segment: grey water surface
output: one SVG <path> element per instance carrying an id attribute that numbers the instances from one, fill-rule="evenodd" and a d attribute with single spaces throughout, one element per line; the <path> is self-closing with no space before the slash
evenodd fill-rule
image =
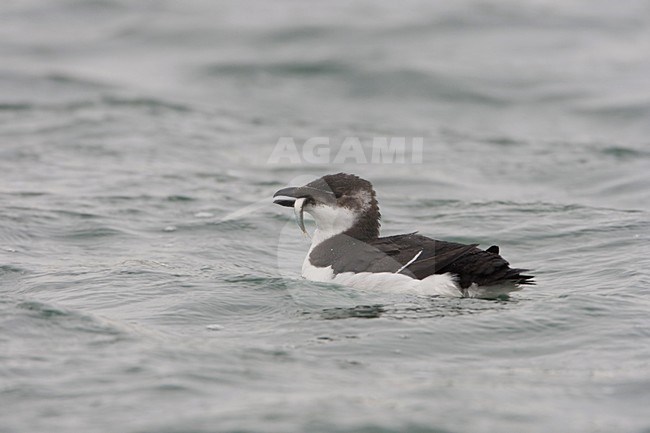
<path id="1" fill-rule="evenodd" d="M 650 432 L 650 4 L 646 1 L 391 1 L 11 0 L 0 3 L 0 433 L 68 432 L 278 432 Z M 371 180 L 379 195 L 384 235 L 412 231 L 447 240 L 497 245 L 514 266 L 532 269 L 539 283 L 500 301 L 424 297 L 401 293 L 375 293 L 302 280 L 299 269 L 309 245 L 292 220 L 292 210 L 272 205 L 270 195 L 287 185 L 343 170 Z M 422 154 L 410 147 L 404 159 L 372 160 L 373 137 L 423 138 Z M 311 137 L 328 137 L 330 157 L 318 162 L 302 146 Z M 272 158 L 279 139 L 289 136 L 296 143 L 296 158 Z M 347 136 L 358 138 L 363 154 L 334 160 Z"/>

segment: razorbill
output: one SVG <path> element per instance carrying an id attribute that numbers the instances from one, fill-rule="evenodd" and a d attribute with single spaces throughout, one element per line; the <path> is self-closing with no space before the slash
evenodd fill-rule
<path id="1" fill-rule="evenodd" d="M 330 281 L 361 289 L 381 289 L 431 295 L 489 298 L 495 298 L 520 289 L 522 285 L 534 285 L 533 276 L 522 274 L 527 270 L 510 268 L 508 262 L 499 255 L 499 246 L 492 246 L 485 250 L 477 248 L 478 244 L 468 245 L 431 239 L 416 232 L 379 238 L 380 214 L 375 192 L 370 182 L 352 174 L 339 173 L 324 176 L 304 186 L 284 188 L 274 193 L 274 203 L 288 207 L 293 207 L 299 227 L 307 235 L 302 214 L 306 212 L 314 218 L 316 225 L 309 251 L 303 263 L 302 274 L 306 279 L 317 281 Z"/>

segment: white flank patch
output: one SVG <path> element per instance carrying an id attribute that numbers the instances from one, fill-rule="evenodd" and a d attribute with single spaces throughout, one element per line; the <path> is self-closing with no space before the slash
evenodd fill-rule
<path id="1" fill-rule="evenodd" d="M 307 257 L 303 265 L 302 276 L 309 280 L 323 282 L 332 282 L 359 289 L 391 292 L 392 293 L 406 293 L 424 295 L 433 295 L 457 297 L 464 295 L 450 274 L 438 274 L 432 275 L 422 280 L 415 279 L 406 275 L 387 272 L 374 273 L 368 272 L 355 273 L 347 272 L 334 275 L 332 267 L 314 267 Z"/>
<path id="2" fill-rule="evenodd" d="M 346 272 L 337 275 L 332 281 L 344 285 L 361 289 L 391 292 L 394 293 L 403 293 L 432 296 L 433 295 L 453 297 L 461 297 L 462 294 L 453 278 L 450 274 L 435 274 L 421 280 L 415 279 L 405 275 L 386 272 L 378 273 L 365 272 L 359 273 Z"/>
<path id="3" fill-rule="evenodd" d="M 303 263 L 302 276 L 309 280 L 321 282 L 331 282 L 363 290 L 380 291 L 394 293 L 401 293 L 428 296 L 462 297 L 475 298 L 494 299 L 522 288 L 514 284 L 506 284 L 491 286 L 478 286 L 474 283 L 467 289 L 461 289 L 452 275 L 448 273 L 431 275 L 421 280 L 415 279 L 406 275 L 387 272 L 374 273 L 370 272 L 353 273 L 349 272 L 334 274 L 331 266 L 325 267 L 317 267 L 312 265 L 307 257 Z"/>

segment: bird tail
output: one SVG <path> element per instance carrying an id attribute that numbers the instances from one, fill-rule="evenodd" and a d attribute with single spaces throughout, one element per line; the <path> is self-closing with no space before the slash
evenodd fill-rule
<path id="1" fill-rule="evenodd" d="M 536 283 L 533 275 L 526 275 L 522 273 L 531 271 L 527 269 L 520 269 L 514 268 L 516 269 L 510 269 L 504 278 L 517 284 L 524 285 L 535 285 Z"/>

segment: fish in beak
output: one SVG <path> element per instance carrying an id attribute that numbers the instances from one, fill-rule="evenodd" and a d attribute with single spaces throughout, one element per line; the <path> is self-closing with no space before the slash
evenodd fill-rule
<path id="1" fill-rule="evenodd" d="M 304 224 L 304 204 L 309 199 L 305 198 L 297 198 L 294 203 L 294 214 L 298 225 L 301 230 L 306 237 L 310 238 L 309 234 L 306 230 Z"/>
<path id="2" fill-rule="evenodd" d="M 300 193 L 299 188 L 294 187 L 290 187 L 277 191 L 274 195 L 274 203 L 287 207 L 293 207 L 297 224 L 305 236 L 310 237 L 310 236 L 305 227 L 304 222 L 304 205 L 309 199 L 309 195 L 299 196 Z"/>
<path id="3" fill-rule="evenodd" d="M 309 234 L 306 230 L 304 223 L 304 206 L 319 203 L 331 203 L 336 201 L 334 194 L 329 188 L 320 184 L 316 181 L 301 187 L 290 187 L 279 190 L 273 196 L 275 204 L 287 207 L 293 207 L 296 221 L 303 234 L 310 238 Z"/>

